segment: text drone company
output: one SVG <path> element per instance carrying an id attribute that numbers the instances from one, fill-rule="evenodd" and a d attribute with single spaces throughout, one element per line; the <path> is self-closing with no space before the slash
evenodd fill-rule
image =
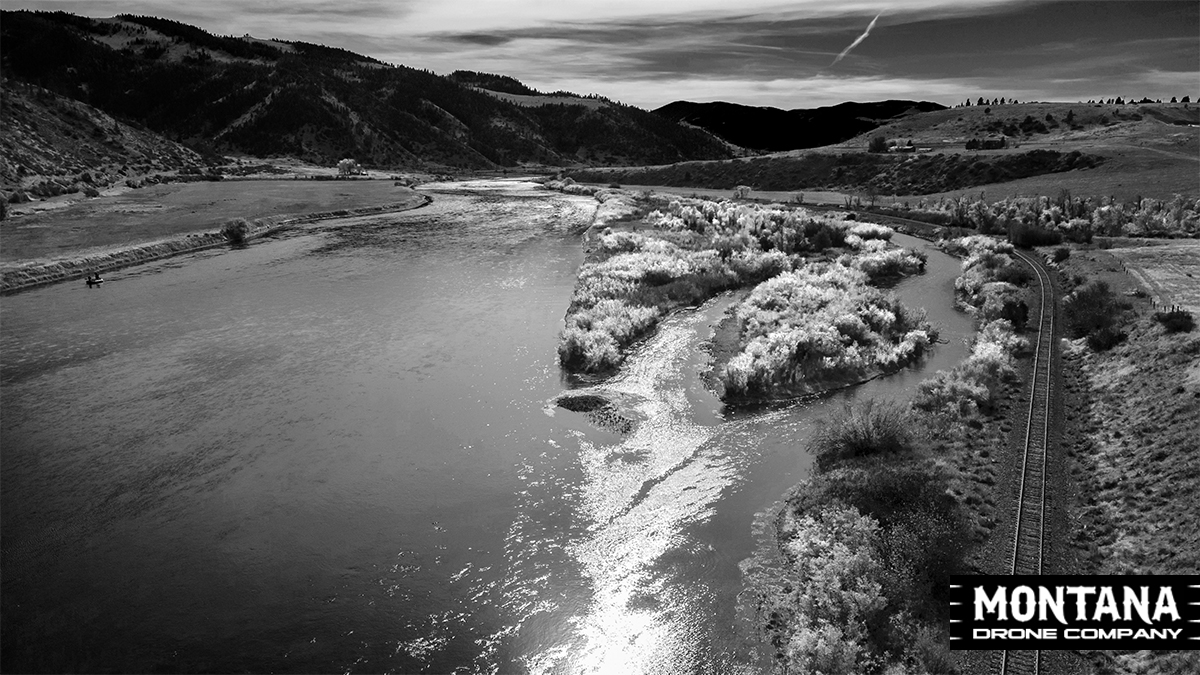
<path id="1" fill-rule="evenodd" d="M 1200 586 L 1196 577 L 1043 576 L 1039 577 L 955 576 L 950 589 L 951 639 L 955 649 L 989 649 L 1006 648 L 1039 649 L 1091 648 L 1100 649 L 1195 649 L 1200 646 Z"/>

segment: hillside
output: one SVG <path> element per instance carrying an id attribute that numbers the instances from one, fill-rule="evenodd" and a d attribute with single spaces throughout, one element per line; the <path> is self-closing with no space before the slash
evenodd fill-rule
<path id="1" fill-rule="evenodd" d="M 19 188 L 38 197 L 103 188 L 117 182 L 163 171 L 197 172 L 205 164 L 201 156 L 180 144 L 154 133 L 125 124 L 91 106 L 59 95 L 34 85 L 5 81 L 3 85 L 4 95 L 0 100 L 0 125 L 5 131 L 0 137 L 0 189 Z"/>
<path id="2" fill-rule="evenodd" d="M 1193 103 L 1139 104 L 1113 105 L 1057 102 L 975 106 L 938 110 L 893 120 L 837 144 L 841 148 L 864 149 L 871 138 L 879 135 L 904 142 L 911 140 L 918 146 L 962 148 L 969 139 L 1003 134 L 1021 147 L 1036 147 L 1070 144 L 1087 144 L 1092 147 L 1115 144 L 1150 146 L 1195 156 L 1200 148 L 1200 136 L 1191 125 L 1200 124 L 1200 107 Z"/>
<path id="3" fill-rule="evenodd" d="M 843 152 L 809 152 L 788 156 L 772 156 L 717 162 L 691 162 L 655 167 L 633 168 L 577 168 L 567 172 L 576 181 L 716 189 L 732 189 L 740 185 L 768 192 L 814 190 L 863 191 L 878 195 L 920 195 L 962 189 L 1000 181 L 1091 169 L 1105 162 L 1100 156 L 1076 152 L 1065 153 L 1048 150 L 1033 151 L 983 157 L 964 154 L 944 153 L 923 155 L 888 153 Z"/>
<path id="4" fill-rule="evenodd" d="M 5 11 L 0 22 L 0 54 L 4 78 L 33 84 L 89 105 L 120 121 L 145 128 L 202 152 L 291 157 L 327 165 L 349 156 L 368 166 L 493 168 L 531 163 L 561 165 L 583 162 L 657 163 L 731 156 L 724 143 L 703 131 L 676 124 L 648 112 L 609 101 L 603 106 L 573 104 L 528 106 L 501 99 L 477 88 L 476 81 L 521 91 L 510 77 L 477 75 L 470 84 L 422 70 L 387 64 L 343 50 L 305 43 L 216 36 L 179 22 L 126 15 L 110 19 L 93 19 L 57 12 Z"/>
<path id="5" fill-rule="evenodd" d="M 827 149 L 831 152 L 862 151 L 875 135 L 905 145 L 910 139 L 919 151 L 969 156 L 984 160 L 1036 150 L 1087 153 L 1103 158 L 1103 164 L 1092 170 L 1021 178 L 978 182 L 977 188 L 996 198 L 1012 195 L 1055 194 L 1064 189 L 1076 195 L 1111 196 L 1126 200 L 1148 197 L 1167 200 L 1173 195 L 1200 196 L 1200 110 L 1196 103 L 1106 105 L 1081 103 L 1025 103 L 1013 105 L 975 106 L 931 112 L 900 119 Z M 971 139 L 1004 134 L 1009 147 L 1001 150 L 965 150 L 965 143 Z"/>
<path id="6" fill-rule="evenodd" d="M 865 103 L 848 102 L 821 108 L 784 110 L 771 107 L 756 107 L 724 102 L 698 103 L 686 101 L 677 101 L 656 109 L 655 113 L 673 121 L 686 123 L 706 130 L 738 146 L 768 151 L 779 151 L 827 146 L 847 140 L 897 119 L 904 119 L 917 113 L 944 110 L 944 105 L 923 101 L 890 100 Z"/>
<path id="7" fill-rule="evenodd" d="M 1077 196 L 1115 198 L 1126 202 L 1148 197 L 1167 201 L 1177 194 L 1195 199 L 1200 194 L 1200 110 L 1195 103 L 1107 105 L 1071 103 L 1026 103 L 936 110 L 909 114 L 833 145 L 773 153 L 751 159 L 676 163 L 667 166 L 572 169 L 572 177 L 579 181 L 726 190 L 745 184 L 757 191 L 800 193 L 834 191 L 868 198 L 875 194 L 881 202 L 907 201 L 915 197 L 959 197 L 968 189 L 977 198 L 982 192 L 990 201 L 1012 196 L 1055 195 L 1065 191 Z M 1006 148 L 967 150 L 968 141 L 1005 135 Z M 882 136 L 895 152 L 867 153 L 870 140 Z"/>

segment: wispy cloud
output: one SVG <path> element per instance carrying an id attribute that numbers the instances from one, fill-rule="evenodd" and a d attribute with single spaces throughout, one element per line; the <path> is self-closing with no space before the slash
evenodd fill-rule
<path id="1" fill-rule="evenodd" d="M 6 8 L 61 10 L 102 17 L 122 13 L 150 14 L 184 21 L 216 33 L 300 40 L 345 48 L 390 62 L 446 73 L 459 69 L 503 73 L 543 90 L 565 89 L 603 95 L 651 109 L 676 99 L 725 100 L 793 108 L 890 97 L 934 100 L 950 103 L 981 95 L 1070 100 L 1138 94 L 1155 98 L 1198 93 L 1200 44 L 1195 35 L 1200 9 L 1195 0 L 1079 2 L 1068 0 L 763 0 L 656 0 L 611 0 L 589 3 L 547 3 L 542 0 L 212 0 L 186 4 L 173 0 L 2 0 Z"/>
<path id="2" fill-rule="evenodd" d="M 881 15 L 882 14 L 877 14 L 868 25 L 865 31 L 840 53 L 837 56 L 830 65 L 831 67 L 841 61 L 851 50 L 857 46 L 867 38 Z"/>

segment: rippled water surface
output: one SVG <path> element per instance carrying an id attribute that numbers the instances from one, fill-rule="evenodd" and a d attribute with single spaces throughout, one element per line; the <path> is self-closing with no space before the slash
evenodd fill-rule
<path id="1" fill-rule="evenodd" d="M 63 284 L 0 299 L 2 605 L 4 670 L 383 672 L 727 672 L 757 668 L 745 615 L 737 611 L 741 561 L 755 548 L 751 520 L 809 470 L 802 447 L 816 421 L 849 395 L 908 396 L 918 379 L 961 358 L 970 321 L 949 309 L 954 260 L 930 252 L 930 273 L 896 289 L 912 304 L 924 304 L 948 340 L 923 367 L 823 401 L 742 412 L 726 411 L 697 381 L 707 359 L 700 348 L 731 298 L 673 315 L 614 378 L 596 386 L 631 400 L 642 423 L 623 437 L 549 403 L 568 387 L 555 364 L 556 338 L 582 256 L 577 231 L 590 217 L 592 202 L 509 184 L 434 187 L 434 204 L 418 211 L 327 223 L 240 250 L 199 254 L 116 273 L 100 290 Z"/>

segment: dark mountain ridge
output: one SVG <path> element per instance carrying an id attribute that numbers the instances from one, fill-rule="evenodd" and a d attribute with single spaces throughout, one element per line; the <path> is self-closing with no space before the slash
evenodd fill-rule
<path id="1" fill-rule="evenodd" d="M 926 101 L 889 100 L 869 103 L 848 102 L 821 108 L 784 110 L 772 107 L 756 107 L 724 102 L 699 103 L 686 101 L 676 101 L 657 109 L 653 112 L 672 121 L 684 123 L 704 129 L 735 145 L 765 151 L 782 151 L 825 146 L 841 142 L 908 115 L 946 109 L 944 105 Z"/>
<path id="2" fill-rule="evenodd" d="M 512 88 L 524 87 L 511 78 L 478 73 L 441 76 L 425 70 L 390 65 L 346 50 L 299 42 L 218 36 L 177 21 L 125 14 L 111 19 L 93 19 L 60 12 L 3 11 L 0 15 L 0 73 L 6 79 L 29 83 L 86 104 L 118 120 L 144 128 L 210 156 L 221 153 L 292 157 L 328 165 L 348 156 L 367 166 L 492 168 L 532 164 L 566 165 L 594 163 L 654 164 L 732 156 L 726 145 L 706 132 L 677 123 L 643 110 L 607 100 L 600 106 L 568 105 L 518 106 L 470 86 L 478 82 L 496 82 Z"/>

